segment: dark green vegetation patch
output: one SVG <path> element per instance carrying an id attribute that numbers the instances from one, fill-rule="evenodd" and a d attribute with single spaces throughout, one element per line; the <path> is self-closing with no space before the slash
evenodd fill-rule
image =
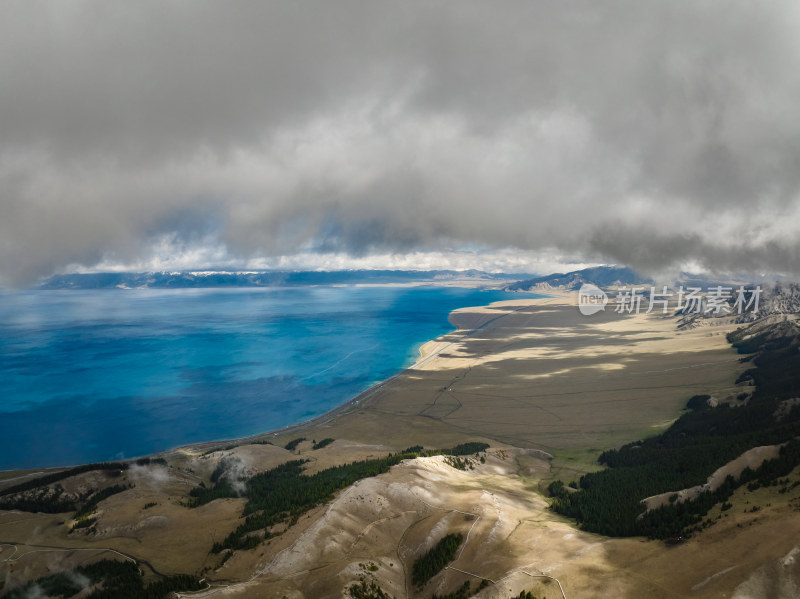
<path id="1" fill-rule="evenodd" d="M 695 395 L 689 399 L 686 405 L 686 408 L 692 410 L 697 410 L 706 409 L 710 407 L 710 405 L 707 401 L 711 399 L 711 395 L 703 394 L 701 395 Z"/>
<path id="2" fill-rule="evenodd" d="M 112 495 L 127 490 L 130 486 L 114 485 L 96 492 L 91 490 L 84 494 L 76 496 L 68 496 L 60 484 L 56 484 L 53 488 L 47 487 L 32 490 L 13 496 L 0 499 L 0 509 L 22 511 L 36 513 L 62 513 L 76 511 L 75 519 L 82 519 L 92 514 L 99 503 Z"/>
<path id="3" fill-rule="evenodd" d="M 300 438 L 297 438 L 287 443 L 284 447 L 285 449 L 289 451 L 293 451 L 300 443 L 306 440 L 305 436 Z"/>
<path id="4" fill-rule="evenodd" d="M 476 454 L 484 451 L 489 448 L 489 444 L 478 442 L 470 442 L 468 443 L 460 444 L 448 450 L 443 450 L 442 453 L 446 455 L 459 456 L 464 456 Z"/>
<path id="5" fill-rule="evenodd" d="M 415 586 L 422 588 L 426 582 L 438 573 L 449 563 L 454 559 L 457 551 L 463 540 L 463 535 L 459 533 L 455 533 L 447 535 L 440 540 L 435 547 L 420 557 L 414 562 L 412 570 L 412 580 Z"/>
<path id="6" fill-rule="evenodd" d="M 313 444 L 312 449 L 315 450 L 321 449 L 334 442 L 334 438 L 325 438 L 318 442 L 314 441 Z"/>
<path id="7" fill-rule="evenodd" d="M 347 591 L 349 596 L 353 599 L 394 599 L 394 596 L 390 595 L 383 590 L 372 576 L 368 577 L 362 574 L 359 578 L 359 582 L 355 583 L 348 587 Z"/>

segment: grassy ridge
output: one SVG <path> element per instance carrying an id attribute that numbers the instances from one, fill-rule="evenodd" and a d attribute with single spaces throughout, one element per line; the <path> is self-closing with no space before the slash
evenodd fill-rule
<path id="1" fill-rule="evenodd" d="M 578 521 L 584 529 L 611 536 L 648 536 L 654 538 L 665 538 L 689 534 L 712 506 L 728 498 L 736 487 L 754 480 L 767 483 L 787 474 L 800 462 L 800 445 L 794 440 L 784 447 L 779 458 L 765 462 L 757 471 L 747 471 L 738 479 L 729 478 L 717 491 L 704 493 L 694 501 L 665 506 L 638 518 L 645 510 L 641 500 L 650 496 L 703 484 L 711 473 L 753 447 L 786 443 L 800 435 L 800 406 L 796 406 L 779 420 L 775 415 L 781 402 L 795 396 L 800 388 L 800 355 L 797 335 L 776 336 L 772 330 L 750 337 L 747 330 L 740 329 L 728 337 L 741 353 L 759 351 L 744 379 L 751 379 L 758 385 L 747 403 L 733 406 L 726 404 L 710 409 L 699 401 L 690 402 L 693 409 L 682 415 L 667 431 L 655 437 L 629 444 L 601 455 L 600 459 L 609 469 L 582 476 L 576 493 L 568 491 L 562 481 L 555 481 L 550 487 L 555 511 Z"/>
<path id="2" fill-rule="evenodd" d="M 211 487 L 199 486 L 190 491 L 190 507 L 196 507 L 221 498 L 244 496 L 248 499 L 243 512 L 245 520 L 221 542 L 214 543 L 212 551 L 216 553 L 228 549 L 248 549 L 256 546 L 271 535 L 270 528 L 281 523 L 293 524 L 300 516 L 316 506 L 332 499 L 335 492 L 345 488 L 359 480 L 385 473 L 393 466 L 404 460 L 424 455 L 466 455 L 486 450 L 489 445 L 482 443 L 468 443 L 446 450 L 425 452 L 421 446 L 412 447 L 402 452 L 375 459 L 358 461 L 325 469 L 311 475 L 304 474 L 304 466 L 307 461 L 302 459 L 286 462 L 270 470 L 243 481 L 244 489 L 238 490 L 224 477 Z"/>
<path id="3" fill-rule="evenodd" d="M 93 491 L 84 494 L 68 495 L 59 483 L 63 480 L 86 472 L 97 471 L 117 472 L 128 470 L 132 464 L 143 466 L 153 464 L 166 465 L 164 458 L 142 458 L 132 462 L 113 462 L 89 464 L 46 475 L 8 488 L 0 492 L 0 509 L 44 513 L 61 513 L 78 511 L 77 517 L 81 517 L 84 509 L 93 510 L 99 502 L 111 495 L 126 489 L 118 485 L 105 488 L 92 496 Z"/>
<path id="4" fill-rule="evenodd" d="M 153 464 L 157 464 L 166 465 L 166 461 L 162 458 L 143 458 L 130 462 L 111 462 L 95 463 L 79 466 L 40 477 L 0 490 L 0 496 L 4 496 L 11 495 L 31 490 L 60 481 L 85 472 L 101 470 L 125 470 L 129 469 L 132 463 L 141 466 Z"/>
<path id="5" fill-rule="evenodd" d="M 264 539 L 270 536 L 268 529 L 276 524 L 295 521 L 298 517 L 321 503 L 330 500 L 335 492 L 348 486 L 358 480 L 387 472 L 394 465 L 416 454 L 397 454 L 378 459 L 361 461 L 326 469 L 309 476 L 303 473 L 306 460 L 292 460 L 263 473 L 254 476 L 246 481 L 244 493 L 248 500 L 243 513 L 246 520 L 222 541 L 214 544 L 212 551 L 219 552 L 225 549 L 249 549 L 259 544 L 263 538 L 259 535 L 252 537 L 251 533 L 264 531 Z M 228 481 L 224 480 L 210 488 L 197 487 L 190 492 L 192 498 L 191 507 L 198 506 L 218 498 L 239 496 Z"/>
<path id="6" fill-rule="evenodd" d="M 74 517 L 77 520 L 90 515 L 94 512 L 100 502 L 115 494 L 120 493 L 133 487 L 118 485 L 113 485 L 95 493 L 90 496 L 80 510 L 77 511 Z"/>

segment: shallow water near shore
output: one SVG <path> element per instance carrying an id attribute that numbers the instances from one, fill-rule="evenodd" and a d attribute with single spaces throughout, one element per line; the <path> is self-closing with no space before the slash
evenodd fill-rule
<path id="1" fill-rule="evenodd" d="M 246 436 L 305 421 L 340 405 L 377 382 L 392 376 L 418 359 L 418 346 L 453 329 L 447 318 L 453 309 L 522 297 L 518 293 L 449 287 L 319 287 L 223 289 L 33 291 L 0 294 L 0 378 L 4 387 L 0 400 L 0 470 L 67 465 L 145 455 L 190 443 Z"/>

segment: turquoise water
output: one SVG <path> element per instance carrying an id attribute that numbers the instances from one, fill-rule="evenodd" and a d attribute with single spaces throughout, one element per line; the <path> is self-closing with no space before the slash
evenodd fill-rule
<path id="1" fill-rule="evenodd" d="M 453 330 L 446 317 L 456 308 L 521 297 L 516 293 L 437 287 L 320 287 L 221 289 L 38 291 L 0 294 L 0 469 L 59 466 L 140 456 L 195 442 L 241 437 L 304 421 L 338 406 L 377 382 L 393 375 L 417 360 L 419 344 Z"/>

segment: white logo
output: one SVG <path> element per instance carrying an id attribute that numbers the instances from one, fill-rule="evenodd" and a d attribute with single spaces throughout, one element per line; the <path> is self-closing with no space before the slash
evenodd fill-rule
<path id="1" fill-rule="evenodd" d="M 578 293 L 579 309 L 582 315 L 589 316 L 604 310 L 608 302 L 608 296 L 598 287 L 592 284 L 583 284 Z"/>

